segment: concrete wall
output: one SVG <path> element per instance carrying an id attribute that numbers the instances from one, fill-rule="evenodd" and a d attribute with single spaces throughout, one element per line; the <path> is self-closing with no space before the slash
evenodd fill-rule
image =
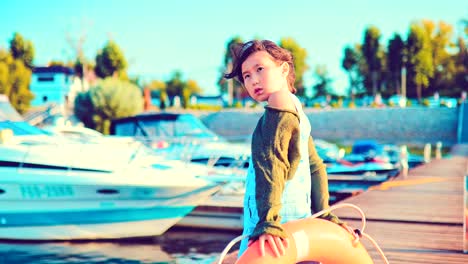
<path id="1" fill-rule="evenodd" d="M 328 110 L 318 109 L 305 109 L 312 126 L 312 133 L 314 137 L 336 142 L 349 143 L 358 139 L 375 139 L 383 143 L 422 145 L 429 143 L 433 144 L 440 140 L 446 147 L 457 143 L 457 136 L 459 113 L 459 108 L 380 108 L 332 109 Z M 230 138 L 241 138 L 251 135 L 259 118 L 263 114 L 263 109 L 255 110 L 224 110 L 220 112 L 198 114 L 206 125 L 220 135 Z"/>

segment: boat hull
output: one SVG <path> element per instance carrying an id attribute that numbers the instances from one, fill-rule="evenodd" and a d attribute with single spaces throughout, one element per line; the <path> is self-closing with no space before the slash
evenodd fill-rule
<path id="1" fill-rule="evenodd" d="M 113 222 L 92 224 L 71 224 L 67 225 L 59 224 L 43 226 L 30 226 L 0 227 L 0 239 L 13 240 L 87 240 L 110 239 L 118 239 L 140 237 L 156 236 L 161 235 L 181 219 L 183 216 L 164 219 L 154 219 L 139 221 Z"/>
<path id="2" fill-rule="evenodd" d="M 149 180 L 143 185 L 116 184 L 111 180 L 97 180 L 105 178 L 111 178 L 116 175 L 101 173 L 81 173 L 81 175 L 52 175 L 43 171 L 39 174 L 21 173 L 21 180 L 8 176 L 12 170 L 2 169 L 0 173 L 4 178 L 0 180 L 0 239 L 29 240 L 88 240 L 156 236 L 162 234 L 190 212 L 204 200 L 218 190 L 218 186 L 210 185 L 170 182 L 164 184 L 154 185 L 148 184 Z M 93 182 L 92 177 L 97 177 Z M 58 177 L 62 179 L 60 184 Z"/>

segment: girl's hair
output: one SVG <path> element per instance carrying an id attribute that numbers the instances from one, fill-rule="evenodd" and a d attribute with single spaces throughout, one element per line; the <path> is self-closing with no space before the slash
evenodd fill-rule
<path id="1" fill-rule="evenodd" d="M 277 63 L 281 63 L 286 62 L 289 66 L 289 73 L 287 77 L 287 80 L 289 88 L 292 93 L 296 93 L 296 88 L 294 87 L 295 77 L 296 79 L 295 73 L 292 54 L 287 50 L 278 46 L 273 42 L 269 40 L 253 40 L 242 44 L 235 44 L 231 46 L 231 52 L 233 60 L 233 67 L 231 72 L 224 75 L 226 79 L 236 78 L 240 83 L 244 84 L 244 80 L 242 74 L 242 65 L 245 60 L 252 54 L 259 51 L 266 51 Z"/>

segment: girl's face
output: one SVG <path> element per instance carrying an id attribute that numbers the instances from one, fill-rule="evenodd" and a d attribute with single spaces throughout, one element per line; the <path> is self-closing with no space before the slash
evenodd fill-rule
<path id="1" fill-rule="evenodd" d="M 251 97 L 258 102 L 266 102 L 271 94 L 282 89 L 288 89 L 287 78 L 289 68 L 288 67 L 287 62 L 279 65 L 267 51 L 258 51 L 251 54 L 241 65 L 243 80 L 244 78 L 244 85 Z"/>

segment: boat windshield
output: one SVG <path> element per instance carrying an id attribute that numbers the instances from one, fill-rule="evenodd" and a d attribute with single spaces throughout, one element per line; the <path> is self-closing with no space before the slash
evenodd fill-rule
<path id="1" fill-rule="evenodd" d="M 126 136 L 133 136 L 141 138 L 154 139 L 166 139 L 189 138 L 194 138 L 215 141 L 223 140 L 208 128 L 196 117 L 190 114 L 182 114 L 174 118 L 163 117 L 156 115 L 150 118 L 146 117 L 139 120 L 133 119 L 118 122 L 115 126 L 115 135 Z"/>
<path id="2" fill-rule="evenodd" d="M 139 122 L 142 129 L 146 132 L 149 137 L 189 137 L 212 138 L 217 138 L 217 136 L 206 127 L 202 122 L 191 115 L 180 115 L 177 119 L 173 120 L 142 120 Z"/>

